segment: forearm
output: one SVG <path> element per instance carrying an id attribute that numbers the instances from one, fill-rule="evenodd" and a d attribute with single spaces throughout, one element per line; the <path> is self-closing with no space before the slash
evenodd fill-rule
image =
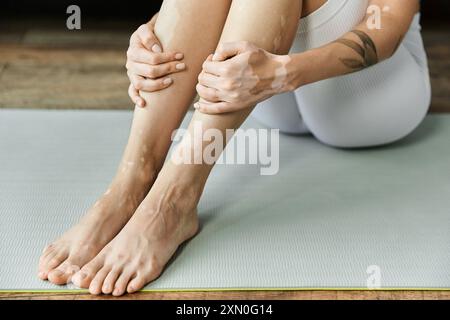
<path id="1" fill-rule="evenodd" d="M 284 91 L 289 91 L 307 84 L 334 77 L 360 71 L 391 57 L 396 51 L 405 35 L 414 16 L 418 9 L 418 4 L 416 0 L 401 0 L 397 1 L 378 0 L 371 2 L 382 8 L 389 5 L 389 11 L 381 11 L 381 19 L 382 25 L 381 29 L 370 28 L 367 21 L 371 18 L 370 14 L 353 30 L 337 40 L 324 46 L 301 53 L 291 55 L 292 60 L 288 67 L 290 80 Z M 402 4 L 406 1 L 408 5 Z"/>

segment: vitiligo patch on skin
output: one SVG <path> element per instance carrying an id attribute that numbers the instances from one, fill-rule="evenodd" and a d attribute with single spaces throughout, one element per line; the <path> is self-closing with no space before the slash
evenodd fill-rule
<path id="1" fill-rule="evenodd" d="M 273 53 L 278 53 L 281 48 L 283 41 L 283 36 L 285 33 L 285 31 L 287 23 L 286 19 L 284 16 L 280 16 L 280 27 L 279 34 L 274 38 L 273 43 Z"/>
<path id="2" fill-rule="evenodd" d="M 155 27 L 155 32 L 159 38 L 164 47 L 172 43 L 173 38 L 179 31 L 177 27 L 181 17 L 182 7 L 184 0 L 165 0 L 162 5 Z"/>
<path id="3" fill-rule="evenodd" d="M 264 71 L 259 75 L 255 69 L 251 66 L 258 62 L 252 62 L 250 57 L 249 65 L 252 71 L 256 80 L 257 80 L 250 89 L 248 93 L 258 96 L 264 96 L 271 95 L 275 93 L 282 88 L 286 81 L 287 77 L 287 70 L 286 66 L 291 60 L 289 56 L 283 56 L 271 55 L 271 59 L 276 65 L 274 68 L 274 74 L 273 76 L 274 80 L 270 84 L 268 83 L 264 84 L 263 81 L 267 76 Z M 266 89 L 258 89 L 260 87 Z"/>
<path id="4" fill-rule="evenodd" d="M 132 161 L 127 161 L 123 163 L 122 166 L 122 172 L 126 172 L 127 171 L 132 167 L 133 167 L 135 163 Z"/>
<path id="5" fill-rule="evenodd" d="M 280 66 L 275 69 L 275 78 L 271 85 L 272 89 L 276 90 L 277 91 L 281 90 L 286 83 L 288 71 L 287 73 L 287 65 L 291 60 L 291 58 L 287 55 L 285 56 L 278 56 L 275 58 L 280 64 Z"/>
<path id="6" fill-rule="evenodd" d="M 273 52 L 278 52 L 280 49 L 282 41 L 282 35 L 278 35 L 278 36 L 274 38 L 273 43 Z"/>

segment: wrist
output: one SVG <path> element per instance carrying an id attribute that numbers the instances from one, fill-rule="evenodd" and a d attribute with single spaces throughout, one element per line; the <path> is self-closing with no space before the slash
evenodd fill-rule
<path id="1" fill-rule="evenodd" d="M 292 88 L 294 84 L 293 81 L 293 77 L 294 73 L 292 63 L 292 57 L 289 55 L 272 55 L 272 63 L 270 67 L 271 78 L 270 89 L 272 95 L 275 95 L 283 93 L 294 90 L 296 88 Z"/>
<path id="2" fill-rule="evenodd" d="M 286 67 L 287 71 L 287 77 L 284 88 L 284 92 L 287 92 L 295 90 L 302 86 L 306 84 L 304 75 L 305 73 L 305 60 L 304 53 L 300 53 L 296 54 L 290 55 L 290 60 Z"/>

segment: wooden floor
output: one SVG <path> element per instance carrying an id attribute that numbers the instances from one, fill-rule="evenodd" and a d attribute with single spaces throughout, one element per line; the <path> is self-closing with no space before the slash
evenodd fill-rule
<path id="1" fill-rule="evenodd" d="M 0 108 L 109 109 L 128 109 L 132 107 L 127 95 L 128 80 L 125 73 L 125 53 L 130 33 L 138 25 L 134 22 L 110 23 L 98 23 L 81 31 L 67 31 L 62 23 L 51 21 L 25 22 L 21 21 L 0 23 Z M 450 299 L 450 291 L 230 291 L 226 292 L 140 293 L 125 296 L 121 299 L 315 299 L 345 300 L 350 299 Z M 424 38 L 428 54 L 433 91 L 432 112 L 450 112 L 450 28 L 441 29 L 424 30 Z M 91 296 L 87 294 L 27 293 L 0 293 L 0 299 L 112 299 L 107 296 Z"/>
<path id="2" fill-rule="evenodd" d="M 94 296 L 87 294 L 73 294 L 67 293 L 63 294 L 51 293 L 36 293 L 32 294 L 28 293 L 0 293 L 0 299 L 41 300 L 97 300 L 114 299 L 137 300 L 176 300 L 180 299 L 195 300 L 201 300 L 205 299 L 212 300 L 232 300 L 236 299 L 243 300 L 355 300 L 450 300 L 450 291 L 229 291 L 227 292 L 200 292 L 138 293 L 126 295 L 120 298 L 109 296 Z"/>
<path id="3" fill-rule="evenodd" d="M 10 23 L 0 22 L 0 108 L 109 109 L 128 109 L 133 106 L 127 95 L 128 81 L 124 67 L 126 50 L 130 33 L 138 24 L 137 22 L 95 23 L 79 31 L 68 31 L 63 23 L 52 21 L 38 21 L 34 23 L 15 21 Z M 435 112 L 450 112 L 450 27 L 446 28 L 424 29 L 424 38 L 429 58 L 430 71 L 432 79 L 433 95 L 431 110 Z"/>

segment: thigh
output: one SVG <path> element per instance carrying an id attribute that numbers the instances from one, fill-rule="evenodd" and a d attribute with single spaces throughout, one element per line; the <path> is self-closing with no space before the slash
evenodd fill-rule
<path id="1" fill-rule="evenodd" d="M 387 144 L 403 138 L 414 130 L 421 122 L 427 113 L 430 103 L 430 92 L 428 71 L 420 66 L 405 47 L 401 46 L 393 57 L 379 64 L 360 72 L 322 81 L 306 86 L 295 92 L 302 116 L 310 131 L 321 141 L 326 144 L 338 147 L 366 147 Z"/>
<path id="2" fill-rule="evenodd" d="M 283 94 L 277 95 L 258 104 L 251 114 L 251 116 L 261 123 L 271 128 L 280 129 L 281 132 L 291 134 L 303 134 L 309 132 L 301 116 L 294 92 L 289 92 Z"/>

